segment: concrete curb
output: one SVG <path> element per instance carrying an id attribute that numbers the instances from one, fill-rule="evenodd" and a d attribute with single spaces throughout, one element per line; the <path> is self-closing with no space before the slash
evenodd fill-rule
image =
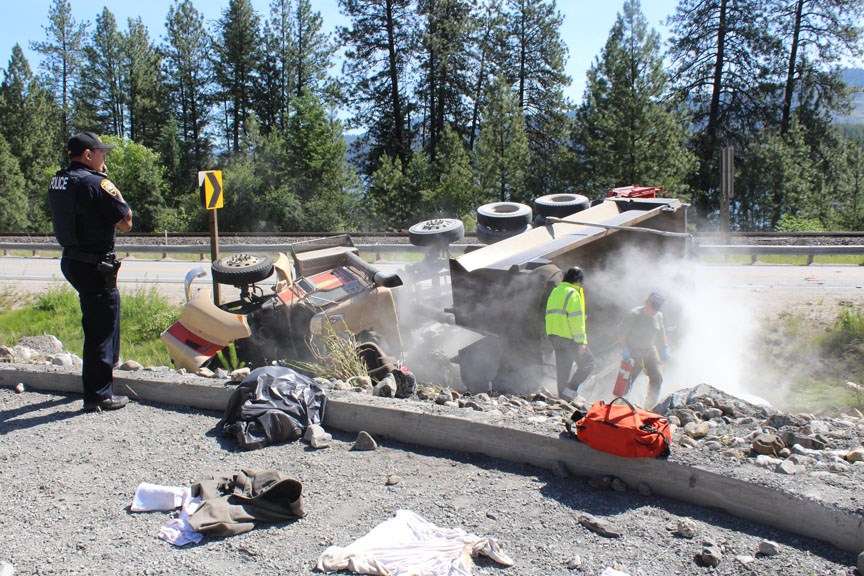
<path id="1" fill-rule="evenodd" d="M 329 398 L 323 426 L 347 432 L 365 431 L 378 436 L 432 448 L 482 454 L 492 457 L 554 470 L 563 465 L 570 474 L 582 476 L 610 475 L 620 478 L 633 490 L 641 483 L 647 484 L 653 493 L 704 507 L 721 509 L 735 516 L 804 536 L 828 542 L 842 550 L 856 554 L 864 550 L 864 516 L 795 495 L 664 460 L 622 458 L 594 450 L 581 443 L 456 417 L 436 415 L 394 408 L 389 404 L 376 405 L 377 398 L 365 398 L 356 403 Z M 193 376 L 183 381 L 158 381 L 145 372 L 115 377 L 115 392 L 129 394 L 130 398 L 223 412 L 232 390 Z M 8 364 L 0 366 L 0 386 L 14 388 L 20 381 L 32 390 L 81 393 L 80 375 L 53 367 Z"/>

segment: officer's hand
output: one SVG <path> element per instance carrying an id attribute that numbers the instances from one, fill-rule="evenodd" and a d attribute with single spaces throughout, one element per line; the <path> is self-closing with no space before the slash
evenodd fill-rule
<path id="1" fill-rule="evenodd" d="M 584 344 L 580 344 L 579 346 L 578 353 L 579 355 L 583 355 L 586 354 L 587 348 L 588 347 Z"/>
<path id="2" fill-rule="evenodd" d="M 628 360 L 632 357 L 628 347 L 624 347 L 622 350 L 622 359 L 624 360 Z"/>
<path id="3" fill-rule="evenodd" d="M 661 355 L 662 361 L 666 362 L 670 359 L 671 353 L 670 355 L 670 350 L 668 346 L 666 346 L 662 348 Z"/>

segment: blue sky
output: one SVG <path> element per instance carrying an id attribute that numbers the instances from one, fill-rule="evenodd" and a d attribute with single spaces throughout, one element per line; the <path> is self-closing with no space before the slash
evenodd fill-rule
<path id="1" fill-rule="evenodd" d="M 558 0 L 557 7 L 564 17 L 561 34 L 569 49 L 567 72 L 573 80 L 565 94 L 578 103 L 584 90 L 586 72 L 605 43 L 616 16 L 623 6 L 623 1 L 593 0 Z M 21 45 L 32 67 L 37 69 L 39 55 L 29 49 L 30 42 L 45 39 L 44 27 L 48 21 L 48 12 L 53 0 L 0 0 L 3 17 L 0 21 L 0 67 L 6 68 L 15 42 Z M 96 15 L 106 6 L 115 16 L 121 29 L 125 29 L 127 18 L 140 16 L 150 32 L 151 39 L 160 40 L 164 33 L 164 21 L 173 0 L 139 0 L 134 2 L 127 0 L 71 0 L 74 17 L 79 21 L 95 22 Z M 667 40 L 662 22 L 674 11 L 677 2 L 673 0 L 645 0 L 642 5 L 643 12 L 651 25 Z M 312 0 L 313 8 L 321 12 L 326 30 L 331 31 L 340 25 L 349 24 L 339 12 L 337 0 Z M 194 5 L 209 20 L 217 20 L 228 4 L 228 0 L 195 0 Z M 251 0 L 256 11 L 263 16 L 269 13 L 270 0 Z"/>

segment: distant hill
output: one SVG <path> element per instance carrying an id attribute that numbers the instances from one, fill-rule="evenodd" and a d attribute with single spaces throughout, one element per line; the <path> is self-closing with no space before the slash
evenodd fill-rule
<path id="1" fill-rule="evenodd" d="M 843 71 L 843 79 L 846 84 L 856 90 L 852 98 L 852 110 L 849 115 L 839 116 L 835 117 L 835 122 L 839 123 L 854 124 L 864 124 L 864 69 L 858 68 L 850 68 Z"/>

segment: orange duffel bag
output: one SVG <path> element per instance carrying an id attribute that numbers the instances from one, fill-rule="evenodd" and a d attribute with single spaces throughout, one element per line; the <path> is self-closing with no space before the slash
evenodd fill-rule
<path id="1" fill-rule="evenodd" d="M 671 433 L 669 421 L 665 417 L 635 407 L 623 397 L 617 397 L 607 404 L 600 400 L 593 404 L 586 414 L 576 421 L 574 426 L 576 438 L 595 449 L 625 457 L 664 457 L 670 454 Z"/>

